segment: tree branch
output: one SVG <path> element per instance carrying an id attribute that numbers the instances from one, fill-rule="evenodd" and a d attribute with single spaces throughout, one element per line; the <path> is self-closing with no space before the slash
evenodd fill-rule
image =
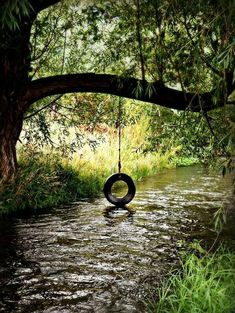
<path id="1" fill-rule="evenodd" d="M 142 79 L 145 80 L 145 65 L 143 51 L 143 44 L 141 30 L 141 24 L 140 7 L 140 1 L 138 0 L 136 2 L 136 7 L 137 11 L 136 16 L 136 24 L 137 40 L 139 51 L 139 55 L 141 67 Z"/>
<path id="2" fill-rule="evenodd" d="M 24 117 L 24 120 L 29 119 L 36 115 L 43 110 L 51 106 L 53 106 L 51 105 L 62 97 L 62 95 L 57 96 L 55 99 L 54 99 L 39 109 L 35 112 L 34 112 L 31 114 Z"/>
<path id="3" fill-rule="evenodd" d="M 115 75 L 105 74 L 83 73 L 85 74 L 73 74 L 53 76 L 35 80 L 29 83 L 27 90 L 23 98 L 28 107 L 36 101 L 45 97 L 58 94 L 81 92 L 86 92 L 110 94 L 157 104 L 169 108 L 180 110 L 185 110 L 187 109 L 196 112 L 204 111 L 205 112 L 214 109 L 215 105 L 213 99 L 213 91 L 201 94 L 189 93 L 173 89 L 165 86 L 159 81 L 151 83 L 133 78 L 126 78 Z M 217 103 L 217 107 L 225 104 L 221 99 L 221 102 Z"/>
<path id="4" fill-rule="evenodd" d="M 43 10 L 55 4 L 60 2 L 62 0 L 31 0 L 30 2 L 35 12 L 38 13 Z"/>

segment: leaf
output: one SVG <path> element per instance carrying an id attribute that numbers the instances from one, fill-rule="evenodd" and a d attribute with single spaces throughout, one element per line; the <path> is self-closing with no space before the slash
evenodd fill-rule
<path id="1" fill-rule="evenodd" d="M 133 93 L 137 99 L 141 97 L 143 94 L 143 87 L 141 82 L 139 81 L 138 81 L 136 86 L 133 90 Z"/>
<path id="2" fill-rule="evenodd" d="M 0 23 L 2 28 L 6 27 L 7 28 L 14 31 L 14 30 L 19 29 L 19 22 L 22 18 L 23 16 L 27 16 L 33 9 L 32 5 L 30 4 L 29 0 L 9 0 L 5 2 L 5 4 L 1 7 L 0 16 Z"/>
<path id="3" fill-rule="evenodd" d="M 222 171 L 222 176 L 224 177 L 226 174 L 226 167 L 224 165 Z"/>
<path id="4" fill-rule="evenodd" d="M 189 244 L 190 248 L 191 248 L 196 251 L 197 251 L 201 254 L 206 254 L 207 252 L 206 250 L 201 247 L 203 246 L 201 246 L 199 241 L 195 241 Z"/>
<path id="5" fill-rule="evenodd" d="M 156 94 L 156 90 L 152 83 L 148 83 L 146 88 L 145 95 L 149 97 L 150 99 L 152 95 L 155 94 Z"/>

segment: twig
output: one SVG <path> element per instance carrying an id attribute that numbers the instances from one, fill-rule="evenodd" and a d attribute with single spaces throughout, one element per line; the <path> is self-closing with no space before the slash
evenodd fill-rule
<path id="1" fill-rule="evenodd" d="M 24 120 L 29 119 L 36 115 L 43 110 L 51 106 L 55 101 L 59 100 L 62 96 L 63 95 L 60 95 L 58 96 L 53 100 L 49 103 L 44 106 L 35 112 L 25 117 L 24 116 Z"/>

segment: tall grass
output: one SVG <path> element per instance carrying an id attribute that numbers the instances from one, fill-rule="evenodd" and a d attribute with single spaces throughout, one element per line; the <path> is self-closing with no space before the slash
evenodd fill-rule
<path id="1" fill-rule="evenodd" d="M 160 151 L 144 153 L 143 152 L 146 142 L 146 135 L 148 122 L 146 118 L 142 118 L 139 123 L 132 126 L 124 127 L 122 135 L 121 155 L 122 159 L 122 171 L 130 175 L 135 179 L 139 179 L 144 176 L 151 175 L 157 172 L 161 169 L 175 166 L 174 162 L 171 161 L 180 147 L 175 147 L 164 153 Z M 93 174 L 97 173 L 102 176 L 103 172 L 106 175 L 117 171 L 118 157 L 118 141 L 117 130 L 111 128 L 104 138 L 104 141 L 99 144 L 95 151 L 94 151 L 87 145 L 82 148 L 79 153 L 72 155 L 72 161 L 67 160 L 67 164 L 71 164 L 74 169 L 78 169 L 82 173 L 89 173 Z"/>
<path id="2" fill-rule="evenodd" d="M 200 258 L 194 254 L 186 254 L 181 260 L 181 267 L 177 273 L 173 272 L 168 279 L 158 291 L 158 300 L 149 304 L 149 312 L 154 313 L 231 313 L 235 311 L 235 254 L 220 246 L 214 254 L 206 254 Z"/>
<path id="3" fill-rule="evenodd" d="M 102 140 L 94 150 L 87 144 L 85 145 L 75 153 L 70 154 L 66 158 L 61 156 L 58 152 L 47 149 L 42 151 L 35 151 L 29 147 L 21 147 L 19 154 L 19 160 L 20 168 L 14 183 L 5 186 L 4 190 L 0 191 L 0 214 L 16 212 L 28 210 L 33 211 L 39 211 L 61 204 L 73 201 L 79 198 L 96 196 L 102 190 L 104 183 L 108 176 L 117 171 L 118 157 L 118 141 L 117 130 L 112 128 L 107 128 Z M 122 171 L 132 176 L 135 181 L 145 176 L 152 175 L 164 168 L 175 167 L 175 156 L 180 147 L 175 147 L 164 153 L 160 151 L 143 153 L 146 142 L 145 137 L 147 136 L 148 120 L 142 117 L 137 124 L 130 126 L 124 128 L 122 135 Z"/>

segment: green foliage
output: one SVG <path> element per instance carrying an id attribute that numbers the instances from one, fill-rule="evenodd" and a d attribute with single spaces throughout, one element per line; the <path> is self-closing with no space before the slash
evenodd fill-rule
<path id="1" fill-rule="evenodd" d="M 148 113 L 150 117 L 149 130 L 150 128 L 149 144 L 148 149 L 153 150 L 162 149 L 160 150 L 165 151 L 173 145 L 181 147 L 179 157 L 194 158 L 199 159 L 201 162 L 209 164 L 215 163 L 218 158 L 230 156 L 234 154 L 234 138 L 233 140 L 234 132 L 232 131 L 233 123 L 233 118 L 232 111 L 227 108 L 227 110 L 215 110 L 209 113 L 206 116 L 200 113 L 186 112 L 178 112 L 173 110 L 161 109 L 152 106 L 152 110 Z"/>
<path id="2" fill-rule="evenodd" d="M 23 17 L 27 16 L 32 9 L 32 7 L 29 1 L 30 0 L 8 0 L 1 4 L 0 17 L 0 28 L 7 30 L 14 31 L 18 29 L 19 29 L 19 22 Z"/>
<path id="3" fill-rule="evenodd" d="M 187 157 L 179 155 L 177 156 L 176 154 L 175 158 L 174 156 L 171 162 L 173 164 L 177 167 L 190 166 L 200 163 L 202 161 L 199 158 L 195 157 Z"/>
<path id="4" fill-rule="evenodd" d="M 0 190 L 0 214 L 18 212 L 28 210 L 35 211 L 46 210 L 50 207 L 56 206 L 63 203 L 67 203 L 83 197 L 92 197 L 98 195 L 102 190 L 104 183 L 108 176 L 117 171 L 118 155 L 118 145 L 117 128 L 106 126 L 105 131 L 107 132 L 102 135 L 102 140 L 99 140 L 99 128 L 96 128 L 96 137 L 94 132 L 83 131 L 82 136 L 85 142 L 79 149 L 52 149 L 47 146 L 43 149 L 28 142 L 21 148 L 19 161 L 20 167 L 14 182 L 9 183 L 4 189 Z M 165 152 L 143 152 L 146 141 L 146 136 L 148 125 L 148 119 L 142 116 L 137 123 L 124 127 L 122 137 L 122 170 L 133 177 L 133 179 L 138 180 L 145 176 L 154 174 L 165 168 L 173 167 L 182 164 L 181 160 L 176 161 L 176 157 L 177 147 L 172 148 Z M 74 135 L 72 129 L 67 129 L 67 144 L 71 144 L 71 139 Z M 89 145 L 89 141 L 93 141 L 97 142 L 96 146 Z M 50 140 L 56 141 L 52 136 Z"/>
<path id="5" fill-rule="evenodd" d="M 190 2 L 180 1 L 169 2 L 169 1 L 140 0 L 139 5 L 134 1 L 110 1 L 101 0 L 82 2 L 79 6 L 75 1 L 65 2 L 41 12 L 34 26 L 32 34 L 32 42 L 34 58 L 33 66 L 36 70 L 37 75 L 54 74 L 60 72 L 63 66 L 63 72 L 102 72 L 120 74 L 127 76 L 142 77 L 142 65 L 144 66 L 146 77 L 149 81 L 159 80 L 168 85 L 182 89 L 197 92 L 207 91 L 216 87 L 219 94 L 226 91 L 226 85 L 224 81 L 224 73 L 234 69 L 234 24 L 235 8 L 234 1 L 230 0 L 225 3 L 221 1 L 212 2 L 203 0 Z M 141 65 L 140 59 L 145 62 Z"/>
<path id="6" fill-rule="evenodd" d="M 0 190 L 1 197 L 0 206 L 0 215 L 9 214 L 18 214 L 21 212 L 39 212 L 42 210 L 47 210 L 52 207 L 71 202 L 79 198 L 98 195 L 97 194 L 101 189 L 102 177 L 90 175 L 92 173 L 81 173 L 69 164 L 63 164 L 61 158 L 58 154 L 45 153 L 29 154 L 26 152 L 21 152 L 20 169 L 14 182 L 5 187 L 4 190 Z"/>
<path id="7" fill-rule="evenodd" d="M 235 287 L 234 283 L 235 277 L 235 253 L 221 247 L 213 254 L 204 254 L 205 250 L 202 250 L 203 254 L 200 258 L 196 254 L 186 253 L 181 260 L 181 269 L 177 272 L 170 273 L 169 278 L 158 291 L 158 301 L 150 303 L 149 308 L 149 312 L 154 313 L 211 313 L 231 313 L 235 308 Z"/>
<path id="8" fill-rule="evenodd" d="M 24 143 L 34 145 L 34 147 L 41 148 L 50 145 L 56 148 L 60 151 L 63 150 L 65 154 L 80 148 L 88 141 L 91 146 L 95 147 L 98 141 L 102 139 L 102 135 L 108 128 L 116 124 L 118 113 L 118 105 L 119 99 L 115 97 L 100 95 L 89 94 L 81 95 L 75 94 L 73 95 L 66 95 L 62 97 L 53 97 L 45 99 L 33 106 L 32 106 L 25 119 L 24 128 L 20 138 Z M 100 134 L 95 141 L 84 137 L 83 131 L 85 130 L 91 134 L 95 131 L 100 129 Z M 129 118 L 123 105 L 122 116 L 122 125 L 130 124 Z M 70 132 L 72 128 L 75 135 L 68 140 L 68 132 Z M 44 107 L 44 111 L 40 109 Z M 124 100 L 121 100 L 124 105 Z"/>
<path id="9" fill-rule="evenodd" d="M 227 209 L 225 205 L 222 205 L 214 214 L 214 228 L 216 233 L 219 234 L 221 233 L 227 223 L 227 216 L 228 214 Z"/>
<path id="10" fill-rule="evenodd" d="M 204 163 L 215 163 L 215 159 L 219 157 L 233 154 L 233 130 L 234 124 L 229 111 L 218 110 L 210 113 L 207 118 L 210 120 L 209 125 L 205 116 L 199 113 L 185 112 L 178 112 L 174 110 L 166 109 L 154 105 L 142 103 L 137 101 L 125 100 L 110 96 L 86 94 L 82 95 L 65 96 L 55 99 L 42 101 L 41 107 L 47 106 L 46 111 L 37 113 L 38 108 L 33 106 L 29 113 L 30 119 L 26 119 L 24 126 L 24 130 L 21 136 L 22 141 L 39 148 L 47 145 L 51 145 L 60 151 L 64 150 L 64 155 L 81 148 L 84 144 L 88 143 L 95 148 L 103 138 L 109 127 L 114 127 L 118 117 L 118 104 L 120 100 L 122 104 L 122 125 L 127 127 L 140 122 L 144 124 L 145 143 L 142 147 L 142 151 L 147 152 L 147 151 L 164 153 L 179 146 L 176 162 L 187 165 L 188 160 L 200 160 Z M 85 128 L 90 134 L 92 139 L 86 138 L 82 132 Z M 68 142 L 68 133 L 73 128 L 74 136 Z M 99 136 L 95 138 L 91 134 L 100 129 Z"/>
<path id="11" fill-rule="evenodd" d="M 191 2 L 179 1 L 168 1 L 140 0 L 138 7 L 135 1 L 100 1 L 83 1 L 78 5 L 76 1 L 64 1 L 41 12 L 34 24 L 31 35 L 32 51 L 32 66 L 31 77 L 35 78 L 50 75 L 82 72 L 113 73 L 127 77 L 132 76 L 142 78 L 142 71 L 140 59 L 143 59 L 146 79 L 150 82 L 147 87 L 146 96 L 156 93 L 151 82 L 159 80 L 162 84 L 186 91 L 200 93 L 215 89 L 215 106 L 222 93 L 225 99 L 228 92 L 225 78 L 234 73 L 234 30 L 235 12 L 234 1 L 195 1 Z M 197 115 L 190 112 L 182 113 L 145 105 L 145 115 L 151 118 L 148 150 L 166 151 L 177 146 L 181 147 L 180 157 L 192 157 L 199 158 L 204 162 L 214 161 L 214 156 L 230 155 L 233 143 L 234 125 L 229 120 L 227 107 L 209 114 L 208 118 L 213 131 L 213 135 L 203 112 Z M 66 147 L 66 128 L 83 124 L 89 125 L 90 129 L 94 129 L 97 124 L 104 123 L 109 126 L 114 125 L 117 114 L 116 100 L 110 96 L 92 95 L 87 94 L 66 96 L 59 98 L 44 99 L 30 108 L 29 115 L 35 114 L 40 110 L 39 115 L 25 121 L 26 137 L 34 143 L 53 143 L 50 138 L 55 128 L 60 130 L 61 145 L 67 150 L 79 148 L 84 141 L 78 129 L 76 131 L 77 137 Z M 137 96 L 143 92 L 142 84 L 138 84 L 132 92 Z M 123 121 L 125 125 L 132 121 L 124 111 Z M 134 110 L 131 118 L 135 119 L 134 113 L 138 113 L 138 109 L 131 106 Z M 140 44 L 137 27 L 141 38 Z M 141 104 L 136 102 L 136 107 Z"/>
<path id="12" fill-rule="evenodd" d="M 50 159 L 49 156 L 44 156 L 45 160 L 38 156 L 30 159 L 25 153 L 20 162 L 20 169 L 13 184 L 11 181 L 1 192 L 0 210 L 1 214 L 8 213 L 24 211 L 28 209 L 35 210 L 39 210 L 46 207 L 50 207 L 53 205 L 58 205 L 61 201 L 71 200 L 64 189 L 65 177 L 69 177 L 69 171 L 63 170 L 62 172 L 60 164 L 56 158 Z"/>

